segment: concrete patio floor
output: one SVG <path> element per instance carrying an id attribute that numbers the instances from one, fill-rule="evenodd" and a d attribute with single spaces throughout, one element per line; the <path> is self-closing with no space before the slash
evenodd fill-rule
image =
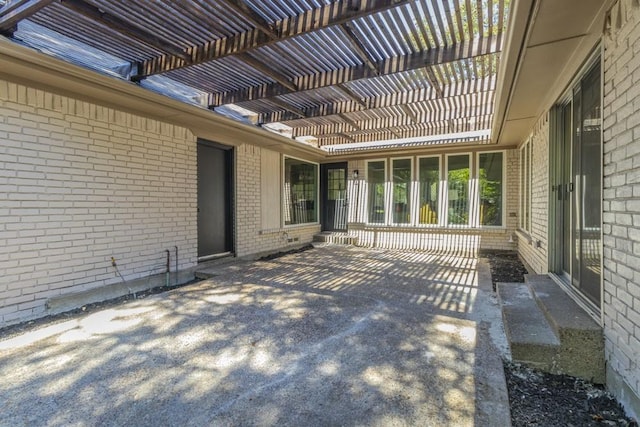
<path id="1" fill-rule="evenodd" d="M 488 268 L 474 257 L 329 246 L 266 261 L 233 263 L 208 269 L 209 280 L 105 309 L 0 341 L 0 425 L 150 425 L 363 425 L 504 426 L 510 424 L 507 395 L 500 358 L 506 351 L 499 308 L 492 291 Z"/>

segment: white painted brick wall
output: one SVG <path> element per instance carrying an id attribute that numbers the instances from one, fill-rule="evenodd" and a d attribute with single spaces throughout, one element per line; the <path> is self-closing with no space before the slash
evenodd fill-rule
<path id="1" fill-rule="evenodd" d="M 314 234 L 320 231 L 320 225 L 308 225 L 285 227 L 274 230 L 262 230 L 261 216 L 261 154 L 264 149 L 248 144 L 244 144 L 236 148 L 236 207 L 237 211 L 236 220 L 236 254 L 241 257 L 277 251 L 311 242 Z M 298 239 L 289 243 L 288 239 Z"/>
<path id="2" fill-rule="evenodd" d="M 548 237 L 549 187 L 549 140 L 550 136 L 549 123 L 549 114 L 545 113 L 536 124 L 531 135 L 532 153 L 531 204 L 531 231 L 528 239 L 518 238 L 518 250 L 522 258 L 535 270 L 530 273 L 544 274 L 548 272 Z"/>
<path id="3" fill-rule="evenodd" d="M 640 9 L 628 1 L 623 1 L 622 28 L 614 27 L 612 36 L 604 36 L 604 178 L 603 211 L 604 302 L 603 311 L 605 334 L 606 357 L 609 369 L 618 374 L 636 396 L 636 401 L 640 401 L 640 199 Z"/>
<path id="4" fill-rule="evenodd" d="M 128 280 L 164 271 L 165 249 L 180 248 L 180 269 L 195 266 L 197 245 L 196 202 L 196 139 L 187 129 L 0 80 L 0 272 L 0 326 L 44 314 L 46 299 L 53 296 L 90 289 L 119 281 L 109 258 L 115 257 L 122 275 Z"/>

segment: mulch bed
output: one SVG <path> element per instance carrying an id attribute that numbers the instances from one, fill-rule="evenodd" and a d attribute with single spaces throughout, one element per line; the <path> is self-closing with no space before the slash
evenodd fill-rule
<path id="1" fill-rule="evenodd" d="M 512 422 L 514 427 L 535 426 L 547 427 L 554 426 L 580 427 L 585 426 L 615 426 L 638 427 L 638 423 L 625 415 L 624 411 L 614 397 L 605 391 L 603 387 L 568 375 L 555 375 L 546 373 L 515 363 L 504 361 L 504 368 L 509 396 Z M 503 251 L 491 251 L 480 254 L 489 261 L 494 289 L 497 282 L 524 282 L 524 275 L 528 272 L 516 253 Z"/>

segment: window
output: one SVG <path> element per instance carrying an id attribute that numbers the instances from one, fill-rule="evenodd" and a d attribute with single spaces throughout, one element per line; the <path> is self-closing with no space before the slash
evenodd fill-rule
<path id="1" fill-rule="evenodd" d="M 447 225 L 469 225 L 469 189 L 470 167 L 470 160 L 469 155 L 449 155 L 447 159 L 448 202 L 447 219 Z"/>
<path id="2" fill-rule="evenodd" d="M 284 164 L 284 195 L 285 225 L 291 225 L 317 222 L 318 218 L 317 214 L 318 186 L 318 165 L 292 158 L 285 157 Z"/>
<path id="3" fill-rule="evenodd" d="M 412 177 L 412 159 L 392 159 L 392 166 L 393 202 L 393 224 L 410 224 L 410 202 L 411 198 L 410 189 Z"/>
<path id="4" fill-rule="evenodd" d="M 368 219 L 369 223 L 385 223 L 385 177 L 386 173 L 385 164 L 385 160 L 379 161 L 371 161 L 367 162 L 368 205 Z"/>
<path id="5" fill-rule="evenodd" d="M 367 223 L 373 224 L 454 227 L 504 227 L 505 223 L 506 183 L 506 158 L 505 151 L 492 151 L 486 152 L 427 156 L 415 158 L 392 158 L 388 160 L 366 160 L 367 204 Z"/>
<path id="6" fill-rule="evenodd" d="M 531 231 L 530 225 L 531 205 L 531 166 L 532 162 L 531 157 L 531 149 L 532 143 L 529 139 L 520 149 L 520 154 L 519 158 L 520 166 L 520 221 L 519 225 L 521 229 L 527 232 Z"/>
<path id="7" fill-rule="evenodd" d="M 503 220 L 503 152 L 493 152 L 491 153 L 480 153 L 478 156 L 478 172 L 479 194 L 479 224 L 482 226 L 503 226 Z"/>
<path id="8" fill-rule="evenodd" d="M 440 168 L 440 161 L 439 157 L 430 157 L 426 158 L 420 158 L 418 167 L 419 173 L 419 224 L 438 224 L 439 194 Z"/>

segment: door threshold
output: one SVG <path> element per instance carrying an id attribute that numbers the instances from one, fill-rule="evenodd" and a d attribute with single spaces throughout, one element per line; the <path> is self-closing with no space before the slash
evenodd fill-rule
<path id="1" fill-rule="evenodd" d="M 602 316 L 600 308 L 584 296 L 562 276 L 555 273 L 549 273 L 549 275 L 554 282 L 570 296 L 586 313 L 596 321 L 598 325 L 602 325 Z"/>
<path id="2" fill-rule="evenodd" d="M 230 256 L 233 254 L 231 251 L 227 251 L 229 252 L 226 252 L 215 254 L 199 257 L 197 259 L 198 263 L 213 260 Z"/>

